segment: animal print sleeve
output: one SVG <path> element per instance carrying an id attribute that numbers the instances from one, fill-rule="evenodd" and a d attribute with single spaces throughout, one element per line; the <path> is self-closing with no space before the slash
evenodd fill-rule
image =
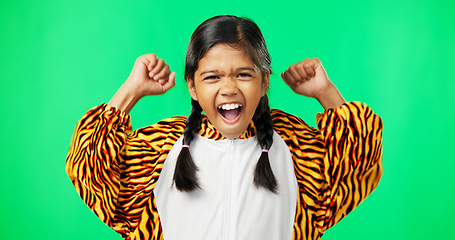
<path id="1" fill-rule="evenodd" d="M 69 152 L 67 157 L 66 170 L 77 191 L 88 206 L 96 215 L 108 225 L 113 227 L 116 221 L 114 213 L 117 205 L 120 182 L 119 155 L 125 145 L 129 131 L 131 131 L 130 118 L 128 114 L 106 104 L 102 104 L 89 110 L 82 118 L 77 125 L 74 133 Z"/>
<path id="2" fill-rule="evenodd" d="M 335 109 L 327 109 L 324 114 L 318 114 L 317 119 L 317 125 L 321 133 L 326 150 L 323 161 L 323 174 L 329 190 L 325 192 L 324 203 L 327 208 L 325 214 L 323 227 L 323 231 L 329 228 L 339 221 L 365 199 L 375 188 L 378 184 L 382 173 L 382 121 L 380 117 L 374 114 L 370 108 L 357 102 L 346 103 Z"/>
<path id="3" fill-rule="evenodd" d="M 67 157 L 66 170 L 78 193 L 90 209 L 106 224 L 121 235 L 125 239 L 149 239 L 144 236 L 155 236 L 151 239 L 160 238 L 160 227 L 154 199 L 153 191 L 165 160 L 172 147 L 182 134 L 185 127 L 186 117 L 178 116 L 166 119 L 150 126 L 131 131 L 130 116 L 116 108 L 103 104 L 89 110 L 77 124 L 69 152 Z"/>

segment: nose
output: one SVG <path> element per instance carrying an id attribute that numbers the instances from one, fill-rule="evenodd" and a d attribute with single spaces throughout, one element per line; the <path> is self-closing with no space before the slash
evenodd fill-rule
<path id="1" fill-rule="evenodd" d="M 220 92 L 220 94 L 223 96 L 233 96 L 237 94 L 239 90 L 237 86 L 236 80 L 231 78 L 226 78 L 221 81 Z"/>

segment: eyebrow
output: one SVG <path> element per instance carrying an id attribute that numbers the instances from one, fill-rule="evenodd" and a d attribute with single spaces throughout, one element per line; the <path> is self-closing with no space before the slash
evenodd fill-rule
<path id="1" fill-rule="evenodd" d="M 207 70 L 209 71 L 205 71 L 201 73 L 199 74 L 201 75 L 210 74 L 214 73 L 218 73 L 218 71 L 216 70 Z"/>
<path id="2" fill-rule="evenodd" d="M 254 68 L 246 67 L 240 67 L 242 68 L 238 68 L 234 70 L 234 72 L 245 71 L 250 71 L 255 72 L 255 69 Z M 201 73 L 200 74 L 200 75 L 211 74 L 217 74 L 220 72 L 217 70 L 208 70 L 206 71 L 205 71 Z"/>

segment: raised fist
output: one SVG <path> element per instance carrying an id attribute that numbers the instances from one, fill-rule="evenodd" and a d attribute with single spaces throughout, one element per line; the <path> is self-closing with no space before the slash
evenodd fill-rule
<path id="1" fill-rule="evenodd" d="M 155 54 L 146 54 L 141 56 L 137 59 L 133 68 L 126 82 L 133 85 L 133 86 L 137 87 L 139 97 L 150 95 L 154 95 L 163 94 L 175 85 L 175 72 L 171 72 L 169 65 L 166 64 L 163 59 L 159 59 Z"/>
<path id="2" fill-rule="evenodd" d="M 324 93 L 327 89 L 333 85 L 328 77 L 324 68 L 320 60 L 316 58 L 311 59 L 306 59 L 302 61 L 292 65 L 286 71 L 281 74 L 282 79 L 290 86 L 292 90 L 298 94 L 318 99 L 320 95 Z"/>

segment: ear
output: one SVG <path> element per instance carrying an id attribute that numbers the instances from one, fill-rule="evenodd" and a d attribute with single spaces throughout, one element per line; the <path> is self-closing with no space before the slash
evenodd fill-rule
<path id="1" fill-rule="evenodd" d="M 264 75 L 262 83 L 261 94 L 262 98 L 265 95 L 268 89 L 269 85 L 270 76 L 270 72 L 268 69 Z"/>
<path id="2" fill-rule="evenodd" d="M 190 96 L 196 101 L 198 101 L 195 87 L 194 82 L 194 81 L 195 80 L 187 79 L 187 83 Z"/>

